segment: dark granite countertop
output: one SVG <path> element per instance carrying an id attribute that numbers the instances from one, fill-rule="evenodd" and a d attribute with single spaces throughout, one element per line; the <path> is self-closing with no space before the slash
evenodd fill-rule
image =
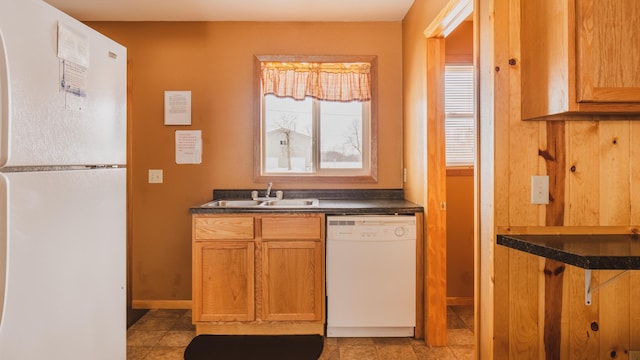
<path id="1" fill-rule="evenodd" d="M 282 190 L 286 199 L 301 199 L 310 198 L 319 199 L 318 207 L 286 208 L 260 207 L 225 208 L 211 207 L 202 207 L 203 203 L 190 208 L 190 212 L 196 214 L 221 213 L 323 213 L 332 215 L 387 214 L 412 214 L 425 211 L 423 206 L 404 200 L 403 190 L 399 189 L 364 190 L 360 189 L 353 190 Z M 251 199 L 251 190 L 213 190 L 213 200 Z M 273 194 L 280 189 L 273 189 Z M 259 194 L 263 194 L 262 188 Z"/>
<path id="2" fill-rule="evenodd" d="M 633 234 L 586 234 L 582 235 L 572 234 L 570 235 L 497 235 L 497 243 L 504 246 L 590 270 L 630 270 L 640 269 L 640 236 Z"/>

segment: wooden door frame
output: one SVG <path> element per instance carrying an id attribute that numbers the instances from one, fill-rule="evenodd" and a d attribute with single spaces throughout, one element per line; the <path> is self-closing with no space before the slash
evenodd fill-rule
<path id="1" fill-rule="evenodd" d="M 476 77 L 477 105 L 477 146 L 475 177 L 475 238 L 474 242 L 475 262 L 475 321 L 476 359 L 493 359 L 495 342 L 494 337 L 494 251 L 496 234 L 495 223 L 496 194 L 495 189 L 495 131 L 496 86 L 495 82 L 496 60 L 500 57 L 506 59 L 510 54 L 499 54 L 495 46 L 496 29 L 495 14 L 498 10 L 494 0 L 474 0 L 476 7 L 474 14 L 474 59 L 478 71 Z M 508 36 L 508 33 L 501 36 Z"/>
<path id="2" fill-rule="evenodd" d="M 426 177 L 427 210 L 426 223 L 424 234 L 426 240 L 425 253 L 425 322 L 426 326 L 425 337 L 426 344 L 430 346 L 447 346 L 446 263 L 446 173 L 444 138 L 444 76 L 445 42 L 443 37 L 430 37 L 426 39 L 427 69 L 427 90 L 426 94 L 427 110 L 427 141 L 426 148 L 427 152 Z"/>
<path id="3" fill-rule="evenodd" d="M 444 346 L 448 345 L 447 328 L 446 244 L 446 178 L 445 141 L 444 84 L 445 54 L 445 38 L 473 12 L 475 0 L 450 0 L 423 33 L 426 38 L 426 81 L 427 85 L 426 96 L 427 110 L 426 143 L 426 200 L 425 233 L 426 245 L 424 249 L 425 297 L 424 301 L 425 317 L 425 343 L 430 346 Z M 475 289 L 474 301 L 477 310 L 478 302 L 477 291 L 478 287 L 477 276 L 474 275 Z M 474 258 L 478 259 L 478 243 L 474 235 Z M 477 179 L 474 183 L 474 194 L 478 194 Z M 474 34 L 474 59 L 476 51 L 476 39 Z M 478 173 L 474 168 L 474 176 Z M 476 334 L 476 345 L 478 340 Z"/>

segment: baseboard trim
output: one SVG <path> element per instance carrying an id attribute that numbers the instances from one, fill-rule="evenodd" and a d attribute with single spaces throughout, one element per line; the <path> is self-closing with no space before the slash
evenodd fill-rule
<path id="1" fill-rule="evenodd" d="M 192 309 L 192 300 L 132 300 L 132 308 L 135 309 Z M 474 301 L 473 297 L 447 297 L 447 306 L 454 306 L 473 305 Z"/>
<path id="2" fill-rule="evenodd" d="M 473 297 L 447 297 L 447 305 L 450 306 L 460 306 L 473 305 L 474 301 Z"/>
<path id="3" fill-rule="evenodd" d="M 135 309 L 192 309 L 192 300 L 132 300 L 132 308 Z"/>

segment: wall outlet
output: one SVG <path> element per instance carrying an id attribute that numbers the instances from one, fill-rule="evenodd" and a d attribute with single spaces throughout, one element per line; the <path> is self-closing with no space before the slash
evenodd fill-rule
<path id="1" fill-rule="evenodd" d="M 531 204 L 549 204 L 549 177 L 545 175 L 546 176 L 531 176 Z"/>
<path id="2" fill-rule="evenodd" d="M 629 360 L 640 360 L 640 350 L 629 350 Z"/>
<path id="3" fill-rule="evenodd" d="M 148 174 L 148 183 L 163 183 L 163 170 L 161 169 L 149 169 Z"/>

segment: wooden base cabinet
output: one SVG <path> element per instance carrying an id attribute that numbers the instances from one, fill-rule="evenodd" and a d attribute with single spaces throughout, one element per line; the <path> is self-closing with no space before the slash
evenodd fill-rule
<path id="1" fill-rule="evenodd" d="M 194 289 L 194 295 L 199 301 L 194 302 L 194 313 L 200 321 L 250 321 L 255 320 L 255 298 L 254 285 L 255 243 L 246 241 L 233 242 L 219 241 L 209 241 L 194 243 L 194 277 L 198 279 L 197 285 Z"/>
<path id="2" fill-rule="evenodd" d="M 198 334 L 323 334 L 325 318 L 324 269 L 324 215 L 320 214 L 193 214 L 193 320 Z"/>

